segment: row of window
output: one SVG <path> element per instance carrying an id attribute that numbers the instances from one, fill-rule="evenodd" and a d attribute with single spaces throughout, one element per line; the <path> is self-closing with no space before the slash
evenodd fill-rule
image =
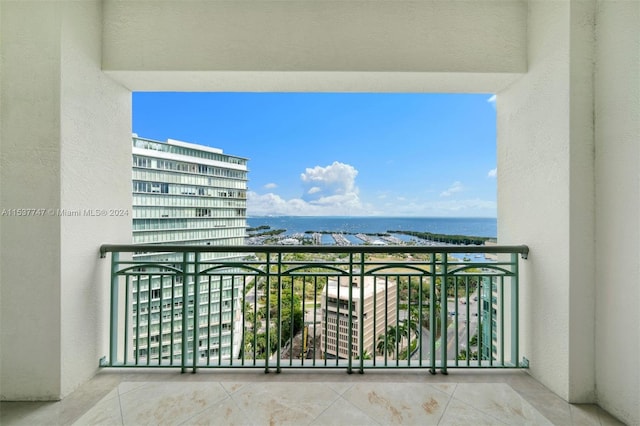
<path id="1" fill-rule="evenodd" d="M 164 289 L 157 288 L 151 290 L 151 300 L 159 300 L 162 294 L 163 309 L 170 309 L 172 301 L 175 307 L 182 307 L 182 287 L 173 289 L 165 287 Z M 236 289 L 219 290 L 219 285 L 214 287 L 213 282 L 212 283 L 210 296 L 212 302 L 219 302 L 221 295 L 223 300 L 232 300 L 237 293 Z M 200 285 L 200 303 L 205 303 L 209 301 L 209 285 L 205 283 Z M 139 295 L 141 304 L 143 302 L 142 298 L 148 299 L 149 294 L 147 285 L 141 285 Z M 137 305 L 137 294 L 135 286 L 133 289 L 133 305 Z M 194 304 L 194 299 L 190 298 L 187 303 L 190 305 Z M 152 309 L 159 308 L 159 302 L 153 305 Z"/>
<path id="2" fill-rule="evenodd" d="M 237 179 L 221 177 L 213 177 L 180 173 L 176 172 L 148 169 L 133 169 L 133 179 L 136 180 L 156 182 L 166 182 L 172 184 L 195 185 L 200 186 L 222 188 L 229 188 L 233 189 L 246 190 L 246 181 Z"/>
<path id="3" fill-rule="evenodd" d="M 168 207 L 144 207 L 134 207 L 132 213 L 133 219 L 139 219 L 152 218 L 156 219 L 173 218 L 194 218 L 201 217 L 224 218 L 246 218 L 246 208 L 205 208 L 183 207 L 174 206 Z"/>
<path id="4" fill-rule="evenodd" d="M 210 228 L 226 227 L 245 228 L 246 226 L 246 220 L 242 219 L 202 218 L 204 219 L 167 219 L 163 220 L 145 219 L 133 219 L 133 231 L 154 230 L 187 229 Z"/>
<path id="5" fill-rule="evenodd" d="M 221 188 L 172 184 L 160 182 L 133 180 L 133 193 L 154 193 L 176 195 L 198 196 L 207 197 L 233 198 L 246 199 L 246 192 L 242 190 L 236 190 L 225 188 Z"/>
<path id="6" fill-rule="evenodd" d="M 134 233 L 133 238 L 133 243 L 157 243 L 180 242 L 188 240 L 211 240 L 223 238 L 238 238 L 237 243 L 242 244 L 245 234 L 245 228 L 212 228 L 214 229 L 186 230 L 177 230 L 161 232 L 147 231 L 142 231 Z"/>
<path id="7" fill-rule="evenodd" d="M 167 195 L 161 193 L 153 195 L 149 194 L 133 193 L 133 206 L 136 211 L 136 207 L 145 206 L 157 206 L 180 207 L 204 207 L 208 208 L 225 207 L 246 207 L 246 200 L 240 199 L 226 199 L 191 196 L 178 197 Z"/>
<path id="8" fill-rule="evenodd" d="M 246 180 L 247 178 L 247 172 L 243 170 L 236 170 L 200 164 L 190 163 L 172 160 L 164 160 L 135 155 L 133 157 L 133 166 L 141 168 L 156 169 L 211 176 L 223 177 Z"/>
<path id="9" fill-rule="evenodd" d="M 133 147 L 170 153 L 175 154 L 201 158 L 241 165 L 246 165 L 247 161 L 246 159 L 208 151 L 189 148 L 172 145 L 167 143 L 147 140 L 137 138 L 133 138 Z"/>

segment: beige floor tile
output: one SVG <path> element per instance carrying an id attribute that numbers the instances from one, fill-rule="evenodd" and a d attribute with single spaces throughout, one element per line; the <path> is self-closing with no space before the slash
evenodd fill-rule
<path id="1" fill-rule="evenodd" d="M 254 423 L 250 420 L 250 416 L 245 413 L 230 397 L 220 402 L 182 423 L 182 425 L 214 425 L 237 426 L 253 425 Z"/>
<path id="2" fill-rule="evenodd" d="M 219 383 L 195 382 L 191 383 L 169 382 L 149 382 L 120 396 L 124 423 L 132 425 L 172 425 L 181 423 L 224 399 L 229 398 L 228 394 Z"/>
<path id="3" fill-rule="evenodd" d="M 254 383 L 243 387 L 230 396 L 248 416 L 251 423 L 258 425 L 284 425 L 289 424 L 294 425 L 309 424 L 339 398 L 338 394 L 325 384 L 319 383 Z"/>
<path id="4" fill-rule="evenodd" d="M 87 426 L 102 425 L 106 426 L 115 425 L 122 425 L 123 423 L 120 404 L 120 398 L 116 389 L 96 404 L 87 412 L 74 422 L 74 426 Z"/>
<path id="5" fill-rule="evenodd" d="M 185 374 L 172 370 L 105 370 L 60 402 L 0 402 L 0 425 L 112 425 L 176 424 L 251 425 L 283 424 L 308 425 L 390 425 L 394 424 L 425 425 L 431 424 L 454 425 L 480 424 L 585 425 L 617 426 L 623 424 L 595 405 L 571 405 L 555 395 L 525 372 L 517 371 L 469 371 L 451 370 L 449 375 L 430 375 L 427 371 L 381 370 L 349 375 L 342 371 L 283 370 L 282 374 L 264 374 L 256 370 L 202 370 L 197 374 Z"/>
<path id="6" fill-rule="evenodd" d="M 456 387 L 453 397 L 477 409 L 486 414 L 496 418 L 507 424 L 515 424 L 522 425 L 526 424 L 537 425 L 552 425 L 547 419 L 528 403 L 516 392 L 509 385 L 502 383 L 492 383 L 486 384 L 476 383 L 472 384 L 462 383 Z"/>
<path id="7" fill-rule="evenodd" d="M 342 398 L 340 398 L 324 411 L 314 420 L 310 424 L 314 426 L 342 426 L 365 425 L 377 425 L 381 424 L 369 415 Z"/>
<path id="8" fill-rule="evenodd" d="M 531 393 L 521 394 L 521 396 L 547 419 L 553 424 L 561 426 L 571 424 L 571 416 L 570 405 L 559 397 L 549 391 L 545 392 L 536 391 Z"/>
<path id="9" fill-rule="evenodd" d="M 504 423 L 494 417 L 488 415 L 456 399 L 452 399 L 449 403 L 443 416 L 439 423 L 439 426 L 467 426 L 472 425 L 476 426 L 485 425 L 504 425 Z"/>
<path id="10" fill-rule="evenodd" d="M 383 424 L 437 424 L 440 419 L 449 400 L 450 396 L 429 385 L 411 383 L 395 384 L 379 384 L 364 383 L 356 384 L 344 394 L 343 398 Z"/>

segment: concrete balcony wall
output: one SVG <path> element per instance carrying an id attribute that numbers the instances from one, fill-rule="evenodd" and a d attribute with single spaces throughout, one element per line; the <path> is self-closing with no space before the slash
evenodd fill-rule
<path id="1" fill-rule="evenodd" d="M 597 218 L 596 235 L 597 246 L 596 285 L 596 366 L 597 401 L 601 406 L 629 424 L 640 424 L 640 370 L 633 360 L 640 349 L 640 285 L 640 139 L 640 29 L 640 3 L 632 1 L 599 1 L 596 28 L 595 107 L 596 209 Z"/>
<path id="2" fill-rule="evenodd" d="M 105 1 L 105 13 L 103 70 L 133 90 L 310 91 L 388 91 L 490 92 L 497 86 L 502 87 L 526 70 L 526 2 L 507 0 L 485 2 L 469 1 L 279 1 L 157 1 L 152 7 L 144 2 Z"/>
<path id="3" fill-rule="evenodd" d="M 526 75 L 505 90 L 497 92 L 498 126 L 498 238 L 500 243 L 509 244 L 516 240 L 526 241 L 531 250 L 529 258 L 521 267 L 522 332 L 523 340 L 522 354 L 530 360 L 530 372 L 552 390 L 565 399 L 572 398 L 569 387 L 571 352 L 570 341 L 570 296 L 572 281 L 570 268 L 571 244 L 571 152 L 572 144 L 570 123 L 571 95 L 570 31 L 568 25 L 571 9 L 569 2 L 535 2 L 529 5 L 528 36 L 528 56 L 529 68 Z M 586 388 L 593 391 L 593 378 Z M 593 349 L 585 354 L 593 359 Z"/>
<path id="4" fill-rule="evenodd" d="M 595 400 L 595 246 L 593 80 L 593 69 L 595 22 L 595 1 L 563 2 L 534 2 L 529 3 L 529 72 L 522 80 L 498 95 L 499 128 L 506 132 L 499 136 L 499 164 L 503 165 L 499 183 L 499 236 L 501 241 L 524 238 L 537 254 L 524 266 L 526 300 L 524 317 L 525 353 L 531 354 L 531 373 L 560 395 L 572 402 L 590 402 Z M 501 201 L 519 198 L 518 204 Z M 548 343 L 540 346 L 541 339 Z"/>
<path id="5" fill-rule="evenodd" d="M 57 210 L 61 208 L 60 177 L 60 55 L 60 19 L 58 7 L 54 3 L 44 4 L 37 8 L 26 4 L 2 2 L 1 7 L 1 61 L 0 110 L 2 114 L 0 139 L 1 143 L 0 160 L 0 208 L 41 208 Z M 55 399 L 60 397 L 61 363 L 60 315 L 61 293 L 61 275 L 60 218 L 49 214 L 38 217 L 0 216 L 0 277 L 1 291 L 0 394 L 2 398 L 33 399 Z"/>
<path id="6" fill-rule="evenodd" d="M 2 399 L 53 400 L 68 394 L 97 372 L 99 358 L 106 354 L 109 282 L 107 262 L 98 262 L 98 247 L 105 241 L 131 241 L 131 216 L 92 216 L 83 209 L 129 210 L 131 205 L 130 92 L 108 78 L 100 69 L 102 6 L 100 1 L 66 2 L 42 2 L 4 1 L 0 4 L 2 49 L 1 76 L 1 191 L 0 206 L 4 209 L 21 208 L 44 209 L 43 216 L 1 216 L 1 275 L 0 394 Z"/>

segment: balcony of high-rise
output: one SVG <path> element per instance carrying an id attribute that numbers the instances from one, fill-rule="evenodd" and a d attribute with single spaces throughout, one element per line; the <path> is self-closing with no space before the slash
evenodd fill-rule
<path id="1" fill-rule="evenodd" d="M 3 210 L 0 243 L 1 283 L 0 384 L 2 423 L 104 423 L 232 422 L 375 423 L 465 422 L 458 417 L 442 417 L 448 412 L 495 424 L 516 422 L 486 407 L 497 399 L 512 413 L 531 413 L 530 423 L 579 424 L 589 412 L 594 425 L 613 421 L 605 412 L 627 424 L 639 424 L 640 374 L 632 359 L 639 345 L 640 183 L 640 99 L 640 5 L 633 1 L 590 0 L 418 1 L 241 1 L 154 2 L 92 0 L 84 1 L 4 1 L 0 3 L 1 61 L 0 206 Z M 495 93 L 497 113 L 498 246 L 529 246 L 528 259 L 519 261 L 519 353 L 527 356 L 528 368 L 500 371 L 451 370 L 448 375 L 417 374 L 413 369 L 369 372 L 347 375 L 344 370 L 281 373 L 200 371 L 193 375 L 173 370 L 137 373 L 100 367 L 100 360 L 109 354 L 111 263 L 98 252 L 103 244 L 131 244 L 131 218 L 116 214 L 131 207 L 131 93 L 136 91 Z M 105 216 L 55 215 L 55 211 L 107 211 Z M 309 406 L 308 391 L 317 396 Z"/>

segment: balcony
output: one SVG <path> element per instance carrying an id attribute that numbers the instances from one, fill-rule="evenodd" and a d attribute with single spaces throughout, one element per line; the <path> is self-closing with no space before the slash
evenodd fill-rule
<path id="1" fill-rule="evenodd" d="M 447 374 L 450 369 L 527 368 L 528 362 L 519 349 L 519 311 L 518 256 L 527 257 L 527 246 L 370 246 L 348 247 L 306 246 L 245 246 L 227 247 L 195 246 L 145 246 L 143 254 L 140 246 L 103 245 L 102 256 L 111 253 L 110 350 L 100 362 L 104 368 L 145 367 L 191 369 L 249 368 L 280 371 L 284 369 L 344 369 L 348 372 L 382 369 L 420 369 Z M 172 256 L 153 256 L 174 251 Z"/>
<path id="2" fill-rule="evenodd" d="M 0 424 L 220 424 L 401 424 L 620 424 L 596 405 L 570 405 L 528 375 L 526 356 L 519 350 L 519 258 L 528 254 L 527 246 L 459 247 L 214 247 L 156 246 L 145 250 L 180 253 L 182 262 L 151 261 L 136 254 L 141 247 L 106 245 L 101 250 L 103 256 L 111 255 L 111 291 L 110 350 L 101 361 L 101 372 L 61 402 L 2 402 Z M 330 348 L 329 338 L 335 339 L 335 348 Z M 155 297 L 143 297 L 156 289 Z M 221 307 L 220 301 L 236 301 Z"/>

